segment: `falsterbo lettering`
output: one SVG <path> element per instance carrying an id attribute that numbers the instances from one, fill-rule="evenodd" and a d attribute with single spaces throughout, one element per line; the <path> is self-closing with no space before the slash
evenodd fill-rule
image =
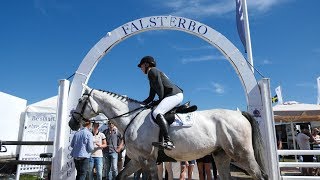
<path id="1" fill-rule="evenodd" d="M 155 27 L 156 25 L 155 18 L 153 17 L 152 16 L 149 20 L 150 24 L 151 22 L 150 27 Z"/>
<path id="2" fill-rule="evenodd" d="M 178 26 L 179 27 L 181 28 L 181 24 L 183 28 L 184 30 L 185 28 L 184 23 L 185 25 L 186 21 L 187 20 L 180 18 Z"/>
<path id="3" fill-rule="evenodd" d="M 161 15 L 161 17 L 157 17 L 158 20 L 160 18 L 160 26 L 164 26 L 163 19 L 167 19 L 167 17 L 162 17 Z"/>
<path id="4" fill-rule="evenodd" d="M 136 25 L 132 22 L 131 25 L 131 32 L 139 31 L 139 30 Z"/>
<path id="5" fill-rule="evenodd" d="M 190 23 L 188 27 L 189 32 L 190 31 L 194 31 L 195 29 L 196 23 L 194 21 L 190 21 Z M 191 28 L 192 28 L 192 29 L 191 30 Z"/>
<path id="6" fill-rule="evenodd" d="M 141 29 L 144 29 L 143 24 L 141 19 L 139 20 Z M 148 25 L 145 27 L 148 28 Z"/>
<path id="7" fill-rule="evenodd" d="M 176 18 L 175 17 L 171 17 L 170 20 L 170 27 L 176 27 L 176 22 L 175 24 Z"/>
<path id="8" fill-rule="evenodd" d="M 151 28 L 162 27 L 169 26 L 166 28 L 177 28 L 196 33 L 200 35 L 203 35 L 207 33 L 208 29 L 206 26 L 186 18 L 177 17 L 173 16 L 152 16 L 154 17 L 149 17 L 149 19 L 145 18 L 146 19 L 141 19 L 125 24 L 121 27 L 125 35 L 127 35 L 146 29 Z"/>
<path id="9" fill-rule="evenodd" d="M 129 31 L 128 24 L 124 24 L 126 25 L 122 26 L 122 28 L 126 36 L 128 34 L 127 31 Z"/>
<path id="10" fill-rule="evenodd" d="M 203 35 L 207 33 L 207 27 L 203 25 L 201 25 L 200 27 L 199 25 L 198 32 L 199 34 L 203 34 Z M 204 32 L 201 32 L 199 31 L 203 31 Z M 201 29 L 202 29 L 203 30 L 201 30 Z"/>

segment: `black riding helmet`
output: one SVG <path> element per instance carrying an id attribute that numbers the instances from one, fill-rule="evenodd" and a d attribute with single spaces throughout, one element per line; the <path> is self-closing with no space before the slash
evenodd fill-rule
<path id="1" fill-rule="evenodd" d="M 152 56 L 147 56 L 143 57 L 138 65 L 139 69 L 143 63 L 149 63 L 150 66 L 155 67 L 156 67 L 156 62 Z"/>

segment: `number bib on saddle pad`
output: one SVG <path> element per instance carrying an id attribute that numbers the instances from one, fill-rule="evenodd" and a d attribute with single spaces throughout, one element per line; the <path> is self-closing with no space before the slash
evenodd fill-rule
<path id="1" fill-rule="evenodd" d="M 181 114 L 179 113 L 175 114 L 175 116 L 174 120 L 172 124 L 170 124 L 170 127 L 191 127 L 193 125 L 195 117 L 195 112 L 191 112 L 189 113 L 185 113 Z M 158 126 L 154 121 L 154 120 L 151 115 L 151 112 L 148 116 L 149 120 L 155 125 Z"/>

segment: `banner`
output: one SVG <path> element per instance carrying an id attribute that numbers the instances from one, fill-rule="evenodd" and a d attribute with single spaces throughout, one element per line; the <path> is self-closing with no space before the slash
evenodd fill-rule
<path id="1" fill-rule="evenodd" d="M 238 33 L 241 41 L 245 49 L 245 53 L 246 51 L 247 53 L 245 32 L 244 21 L 244 17 L 242 5 L 242 1 L 240 0 L 236 0 L 236 20 Z"/>
<path id="2" fill-rule="evenodd" d="M 22 141 L 54 141 L 54 137 L 56 118 L 56 112 L 50 112 L 50 110 L 46 112 L 46 108 L 40 107 L 32 107 L 27 110 L 25 114 L 25 120 L 23 133 L 22 137 Z M 19 160 L 41 161 L 40 154 L 43 153 L 53 153 L 53 146 L 37 145 L 24 145 L 20 147 Z M 17 172 L 18 170 L 17 176 L 21 173 L 32 172 L 38 172 L 42 169 L 40 165 L 18 165 Z"/>
<path id="3" fill-rule="evenodd" d="M 318 77 L 317 80 L 318 91 L 317 104 L 320 105 L 320 77 Z"/>
<path id="4" fill-rule="evenodd" d="M 278 104 L 283 104 L 283 102 L 281 88 L 279 85 L 275 90 L 276 93 L 278 98 Z"/>

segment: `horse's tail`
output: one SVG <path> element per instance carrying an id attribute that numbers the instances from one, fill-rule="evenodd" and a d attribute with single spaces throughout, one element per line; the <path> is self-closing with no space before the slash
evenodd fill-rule
<path id="1" fill-rule="evenodd" d="M 259 126 L 257 122 L 252 115 L 247 112 L 242 111 L 242 115 L 250 122 L 252 131 L 252 139 L 254 151 L 254 153 L 256 160 L 259 165 L 263 175 L 266 176 L 267 176 L 265 169 L 264 162 L 264 154 L 263 142 Z"/>

